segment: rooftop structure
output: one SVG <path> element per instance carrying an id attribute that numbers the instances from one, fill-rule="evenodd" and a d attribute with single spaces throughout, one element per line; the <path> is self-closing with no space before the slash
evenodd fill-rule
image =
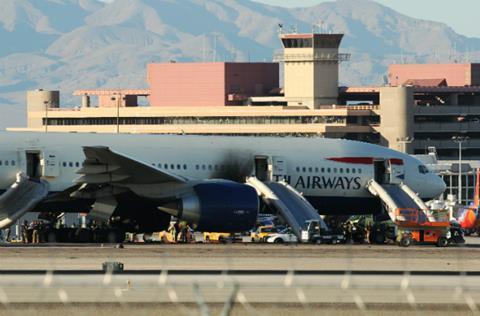
<path id="1" fill-rule="evenodd" d="M 156 63 L 148 65 L 147 76 L 151 92 L 150 99 L 151 106 L 207 107 L 218 106 L 242 105 L 252 96 L 266 96 L 273 90 L 279 88 L 279 63 L 248 63 L 216 62 L 214 63 Z"/>
<path id="2" fill-rule="evenodd" d="M 455 63 L 449 64 L 393 64 L 388 67 L 388 79 L 389 85 L 394 86 L 404 85 L 408 84 L 409 80 L 445 80 L 448 86 L 480 86 L 480 64 L 476 63 L 459 64 Z M 437 84 L 430 84 L 427 86 L 434 86 Z"/>

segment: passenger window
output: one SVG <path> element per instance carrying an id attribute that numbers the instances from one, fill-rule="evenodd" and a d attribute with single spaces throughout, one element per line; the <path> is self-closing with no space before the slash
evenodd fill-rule
<path id="1" fill-rule="evenodd" d="M 164 164 L 164 168 L 167 169 L 168 169 L 168 164 Z"/>
<path id="2" fill-rule="evenodd" d="M 218 165 L 214 165 L 214 170 L 218 170 Z"/>
<path id="3" fill-rule="evenodd" d="M 2 161 L 0 159 L 0 166 L 2 166 Z"/>
<path id="4" fill-rule="evenodd" d="M 309 173 L 313 172 L 312 171 L 312 168 L 310 166 L 308 169 Z"/>
<path id="5" fill-rule="evenodd" d="M 5 161 L 5 166 L 9 166 L 9 161 Z"/>
<path id="6" fill-rule="evenodd" d="M 159 164 L 157 165 L 160 170 L 162 168 L 162 164 L 161 163 L 157 163 Z"/>
<path id="7" fill-rule="evenodd" d="M 199 170 L 199 165 L 197 163 L 196 167 L 196 170 Z"/>
<path id="8" fill-rule="evenodd" d="M 317 167 L 315 167 L 315 172 L 318 173 L 319 172 L 319 168 Z"/>
<path id="9" fill-rule="evenodd" d="M 348 168 L 345 169 L 345 170 L 348 175 L 350 173 L 350 169 Z"/>
<path id="10" fill-rule="evenodd" d="M 81 166 L 80 165 L 79 162 L 76 162 L 75 165 L 77 167 Z"/>
<path id="11" fill-rule="evenodd" d="M 331 173 L 331 168 L 327 168 L 327 173 Z"/>
<path id="12" fill-rule="evenodd" d="M 13 166 L 15 166 L 15 161 L 13 159 L 11 162 L 12 167 Z"/>
<path id="13" fill-rule="evenodd" d="M 321 168 L 321 173 L 325 173 L 325 168 Z"/>
<path id="14" fill-rule="evenodd" d="M 298 167 L 296 167 L 296 171 L 299 172 L 300 172 L 300 168 Z"/>
<path id="15" fill-rule="evenodd" d="M 306 173 L 304 172 L 306 172 L 306 168 L 304 167 L 302 167 L 302 172 Z"/>
<path id="16" fill-rule="evenodd" d="M 206 166 L 204 165 L 202 165 L 202 170 L 206 170 Z"/>
<path id="17" fill-rule="evenodd" d="M 208 169 L 211 170 L 212 170 L 212 165 L 208 165 Z"/>
<path id="18" fill-rule="evenodd" d="M 337 168 L 333 168 L 333 172 L 336 173 L 337 173 Z"/>
<path id="19" fill-rule="evenodd" d="M 170 169 L 174 170 L 175 169 L 175 165 L 173 164 L 171 164 L 170 167 Z"/>
<path id="20" fill-rule="evenodd" d="M 177 169 L 180 170 L 181 170 L 181 165 L 179 164 L 177 164 Z"/>
<path id="21" fill-rule="evenodd" d="M 341 173 L 343 173 L 343 168 L 340 168 L 339 171 Z"/>
<path id="22" fill-rule="evenodd" d="M 183 166 L 184 171 L 185 170 L 187 170 L 187 165 L 185 163 Z"/>
<path id="23" fill-rule="evenodd" d="M 69 167 L 73 167 L 73 162 L 69 162 Z"/>
<path id="24" fill-rule="evenodd" d="M 358 171 L 359 175 L 360 174 L 362 173 L 362 169 L 359 168 Z"/>
<path id="25" fill-rule="evenodd" d="M 356 173 L 356 169 L 354 168 L 352 168 L 352 173 Z"/>

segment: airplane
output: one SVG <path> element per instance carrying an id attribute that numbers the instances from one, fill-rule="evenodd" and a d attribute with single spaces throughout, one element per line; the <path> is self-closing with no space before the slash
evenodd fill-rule
<path id="1" fill-rule="evenodd" d="M 255 189 L 244 183 L 247 176 L 255 176 L 262 181 L 286 181 L 299 191 L 321 214 L 333 215 L 360 214 L 380 214 L 383 210 L 381 201 L 370 194 L 366 188 L 368 181 L 374 179 L 380 183 L 405 183 L 425 201 L 442 194 L 446 187 L 442 179 L 429 171 L 420 161 L 408 155 L 382 146 L 356 141 L 340 139 L 293 137 L 208 136 L 131 134 L 0 132 L 0 195 L 0 229 L 13 224 L 23 213 L 19 209 L 35 212 L 88 212 L 93 217 L 133 232 L 160 231 L 167 228 L 172 214 L 190 223 L 198 230 L 236 232 L 249 230 L 254 226 L 259 209 L 259 198 Z M 44 183 L 48 190 L 38 201 L 30 197 L 28 189 L 19 196 L 12 192 L 20 172 L 33 183 Z M 11 203 L 18 203 L 14 211 L 8 210 Z"/>

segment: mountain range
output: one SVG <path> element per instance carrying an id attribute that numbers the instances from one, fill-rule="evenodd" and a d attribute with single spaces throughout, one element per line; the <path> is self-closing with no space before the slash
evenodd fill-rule
<path id="1" fill-rule="evenodd" d="M 285 31 L 310 32 L 314 30 L 324 32 L 346 33 L 340 51 L 352 54 L 351 60 L 341 65 L 340 83 L 344 85 L 382 85 L 388 64 L 406 62 L 455 62 L 474 61 L 480 59 L 480 39 L 466 37 L 456 33 L 445 24 L 411 18 L 370 0 L 342 0 L 327 2 L 308 8 L 287 8 L 270 6 L 247 0 L 116 0 L 108 4 L 97 0 L 2 0 L 0 6 L 0 77 L 0 129 L 9 126 L 25 126 L 25 90 L 41 88 L 61 90 L 62 106 L 75 106 L 81 101 L 71 96 L 73 90 L 92 88 L 146 88 L 146 64 L 150 62 L 180 61 L 271 61 L 274 52 L 281 48 L 278 36 L 280 23 Z"/>

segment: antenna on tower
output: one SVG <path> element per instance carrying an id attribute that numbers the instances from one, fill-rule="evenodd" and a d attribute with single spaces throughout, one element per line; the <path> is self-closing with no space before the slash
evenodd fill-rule
<path id="1" fill-rule="evenodd" d="M 283 34 L 284 32 L 283 26 L 284 27 L 283 23 L 278 23 L 278 26 L 277 31 L 279 35 Z"/>
<path id="2" fill-rule="evenodd" d="M 312 24 L 312 33 L 322 33 L 323 31 L 323 24 L 324 24 L 323 20 L 320 20 L 316 23 Z"/>

